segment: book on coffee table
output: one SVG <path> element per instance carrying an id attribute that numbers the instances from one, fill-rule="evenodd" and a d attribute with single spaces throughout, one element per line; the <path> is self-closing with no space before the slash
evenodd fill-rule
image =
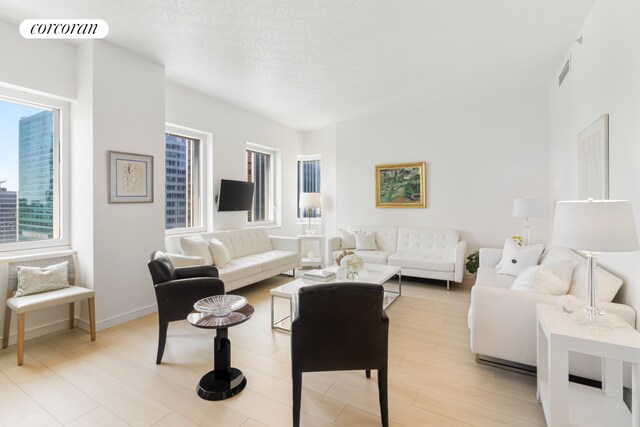
<path id="1" fill-rule="evenodd" d="M 315 269 L 317 270 L 310 270 L 303 273 L 303 278 L 308 279 L 320 281 L 329 281 L 335 278 L 336 276 L 335 272 Z"/>

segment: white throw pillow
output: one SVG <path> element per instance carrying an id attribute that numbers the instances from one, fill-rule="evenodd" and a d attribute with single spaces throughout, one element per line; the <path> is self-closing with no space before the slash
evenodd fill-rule
<path id="1" fill-rule="evenodd" d="M 18 280 L 17 289 L 14 295 L 16 297 L 24 296 L 61 289 L 69 287 L 68 274 L 68 261 L 42 268 L 38 267 L 17 266 L 17 278 Z"/>
<path id="2" fill-rule="evenodd" d="M 340 247 L 343 249 L 352 249 L 356 247 L 356 239 L 354 234 L 340 228 L 339 233 L 340 233 L 341 245 Z"/>
<path id="3" fill-rule="evenodd" d="M 597 300 L 603 302 L 611 302 L 614 298 L 622 285 L 623 281 L 619 278 L 599 267 L 597 269 Z M 569 291 L 569 295 L 572 295 L 579 299 L 586 300 L 587 296 L 587 282 L 588 264 L 586 261 L 576 266 L 573 278 L 573 282 Z"/>
<path id="4" fill-rule="evenodd" d="M 521 273 L 528 267 L 537 265 L 538 261 L 543 250 L 543 245 L 541 244 L 526 246 L 519 246 L 510 238 L 506 238 L 502 259 L 496 267 L 498 273 L 517 276 Z"/>
<path id="5" fill-rule="evenodd" d="M 210 252 L 214 265 L 218 267 L 222 268 L 226 266 L 230 260 L 230 254 L 228 250 L 224 244 L 220 240 L 213 238 L 208 242 L 208 248 Z"/>
<path id="6" fill-rule="evenodd" d="M 355 232 L 356 250 L 376 250 L 378 249 L 376 245 L 375 238 L 375 233 L 359 232 Z"/>
<path id="7" fill-rule="evenodd" d="M 573 267 L 570 260 L 565 260 L 554 264 L 550 264 L 545 266 L 539 265 L 527 267 L 516 279 L 511 287 L 512 290 L 525 291 L 535 293 L 561 296 L 566 294 L 570 286 L 570 274 L 568 280 L 562 280 L 555 272 L 567 277 L 567 270 L 572 271 Z"/>
<path id="8" fill-rule="evenodd" d="M 195 239 L 186 238 L 182 237 L 180 240 L 180 244 L 181 250 L 183 255 L 200 257 L 204 259 L 204 264 L 209 265 L 213 264 L 213 259 L 209 250 L 208 242 L 205 241 L 199 238 Z"/>

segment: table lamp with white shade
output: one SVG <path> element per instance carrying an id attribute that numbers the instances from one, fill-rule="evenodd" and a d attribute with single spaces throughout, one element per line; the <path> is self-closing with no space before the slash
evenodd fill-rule
<path id="1" fill-rule="evenodd" d="M 597 306 L 597 266 L 596 257 L 602 252 L 620 252 L 635 251 L 640 249 L 631 202 L 622 200 L 589 200 L 575 201 L 557 201 L 556 206 L 554 220 L 552 244 L 586 252 L 588 262 L 587 285 L 587 305 L 585 309 L 587 320 L 592 323 L 604 312 Z"/>
<path id="2" fill-rule="evenodd" d="M 309 219 L 307 234 L 310 234 L 311 226 L 311 217 L 310 212 L 312 209 L 321 208 L 321 202 L 320 193 L 314 192 L 309 192 L 305 193 L 300 193 L 299 203 L 299 207 L 303 209 L 307 210 L 307 215 Z"/>
<path id="3" fill-rule="evenodd" d="M 530 238 L 530 231 L 529 218 L 534 217 L 543 217 L 541 200 L 526 197 L 524 198 L 518 198 L 514 199 L 512 216 L 515 217 L 524 218 L 524 245 L 528 245 Z"/>

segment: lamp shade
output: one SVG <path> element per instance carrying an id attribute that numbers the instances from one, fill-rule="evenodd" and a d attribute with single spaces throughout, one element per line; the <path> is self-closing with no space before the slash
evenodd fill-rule
<path id="1" fill-rule="evenodd" d="M 315 193 L 312 192 L 308 193 L 300 193 L 299 206 L 300 208 L 309 209 L 320 208 L 321 206 L 320 193 Z"/>
<path id="2" fill-rule="evenodd" d="M 513 217 L 542 217 L 542 205 L 540 199 L 524 198 L 515 198 L 513 205 Z"/>
<path id="3" fill-rule="evenodd" d="M 558 201 L 556 204 L 552 244 L 573 249 L 597 252 L 615 252 L 634 251 L 640 249 L 633 213 L 631 201 L 607 200 L 582 200 L 578 201 Z"/>

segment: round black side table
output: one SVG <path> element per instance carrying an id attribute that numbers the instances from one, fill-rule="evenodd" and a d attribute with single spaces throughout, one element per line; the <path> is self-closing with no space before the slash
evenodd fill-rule
<path id="1" fill-rule="evenodd" d="M 201 398 L 214 401 L 227 399 L 239 393 L 245 388 L 247 381 L 244 375 L 239 369 L 231 367 L 230 352 L 230 341 L 228 337 L 228 328 L 242 323 L 248 320 L 254 312 L 254 307 L 248 304 L 226 316 L 218 317 L 205 313 L 194 311 L 188 315 L 187 320 L 195 327 L 207 329 L 216 329 L 216 336 L 214 340 L 214 369 L 203 376 L 198 384 L 197 393 Z"/>

